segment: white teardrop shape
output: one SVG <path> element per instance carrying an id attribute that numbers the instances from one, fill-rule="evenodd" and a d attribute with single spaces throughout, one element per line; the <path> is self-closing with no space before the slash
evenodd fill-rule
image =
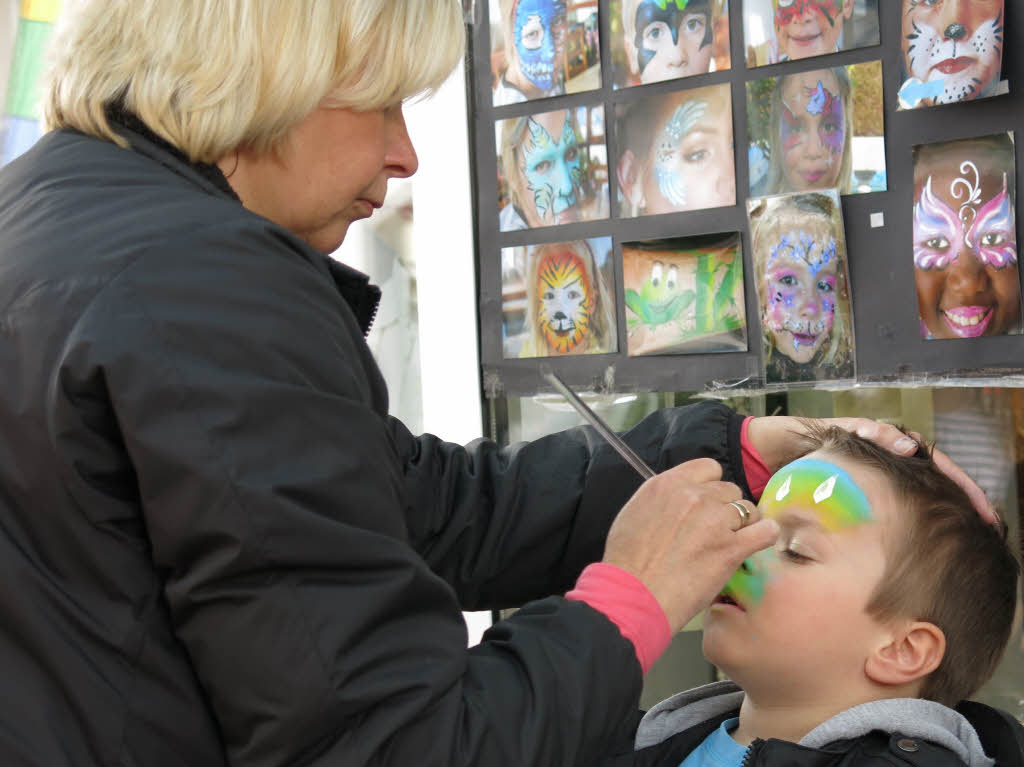
<path id="1" fill-rule="evenodd" d="M 783 484 L 776 493 L 775 498 L 776 501 L 782 501 L 788 494 L 790 490 L 792 475 L 789 475 Z"/>
<path id="2" fill-rule="evenodd" d="M 837 475 L 832 475 L 815 489 L 813 496 L 815 503 L 819 503 L 831 496 L 837 480 Z"/>

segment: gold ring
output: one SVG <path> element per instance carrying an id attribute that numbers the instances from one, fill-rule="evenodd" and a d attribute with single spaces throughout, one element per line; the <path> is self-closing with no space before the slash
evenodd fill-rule
<path id="1" fill-rule="evenodd" d="M 736 509 L 739 514 L 741 523 L 739 528 L 741 529 L 749 523 L 751 516 L 750 510 L 745 505 L 738 501 L 731 501 L 727 503 Z"/>

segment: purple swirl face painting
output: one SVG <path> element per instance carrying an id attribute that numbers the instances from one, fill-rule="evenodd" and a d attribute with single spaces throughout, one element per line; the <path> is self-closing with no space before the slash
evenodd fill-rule
<path id="1" fill-rule="evenodd" d="M 1011 196 L 1013 165 L 1012 143 L 1008 157 L 999 155 L 998 146 L 969 141 L 918 147 L 915 169 L 916 200 L 913 210 L 913 257 L 923 338 L 970 338 L 1020 332 L 1021 313 L 1014 208 Z"/>

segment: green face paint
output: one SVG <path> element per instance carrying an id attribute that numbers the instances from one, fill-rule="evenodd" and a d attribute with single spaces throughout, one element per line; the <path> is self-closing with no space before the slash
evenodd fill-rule
<path id="1" fill-rule="evenodd" d="M 764 518 L 777 518 L 787 509 L 796 507 L 805 512 L 815 513 L 823 528 L 830 533 L 873 520 L 870 504 L 865 494 L 845 470 L 834 464 L 817 459 L 803 458 L 788 464 L 773 475 L 763 492 L 759 507 Z M 767 564 L 776 557 L 774 550 L 764 550 L 747 559 L 726 584 L 725 592 L 742 604 L 756 604 L 763 599 L 768 571 Z"/>

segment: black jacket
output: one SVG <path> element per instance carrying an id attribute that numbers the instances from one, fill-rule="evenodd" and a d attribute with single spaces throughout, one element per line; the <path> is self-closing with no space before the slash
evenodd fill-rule
<path id="1" fill-rule="evenodd" d="M 513 606 L 569 588 L 584 564 L 599 558 L 610 520 L 639 483 L 635 474 L 587 428 L 503 450 L 484 440 L 465 448 L 412 434 L 387 415 L 386 389 L 363 338 L 377 301 L 365 277 L 325 257 L 282 229 L 242 208 L 216 169 L 195 167 L 153 138 L 127 131 L 133 151 L 67 131 L 52 133 L 0 173 L 0 606 L 0 765 L 190 765 L 584 765 L 604 751 L 635 708 L 642 680 L 632 647 L 603 615 L 583 604 L 554 597 L 528 604 L 469 651 L 461 611 Z M 651 415 L 629 440 L 658 469 L 704 454 L 723 462 L 726 478 L 742 483 L 738 415 L 717 404 Z"/>

